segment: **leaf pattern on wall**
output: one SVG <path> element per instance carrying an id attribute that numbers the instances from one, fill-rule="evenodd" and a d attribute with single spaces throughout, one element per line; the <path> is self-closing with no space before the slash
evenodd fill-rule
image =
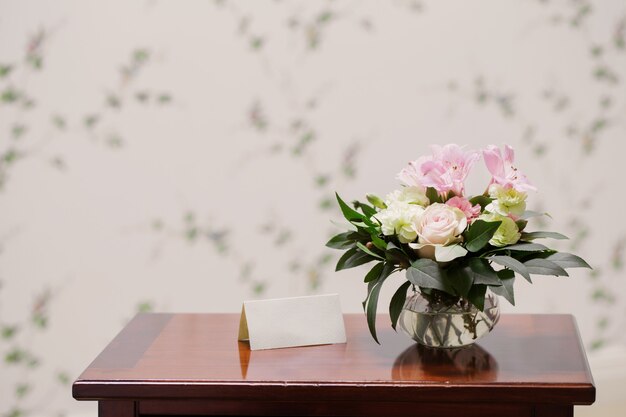
<path id="1" fill-rule="evenodd" d="M 253 221 L 243 225 L 222 207 L 200 204 L 205 200 L 218 198 L 198 182 L 191 193 L 162 185 L 162 200 L 140 213 L 145 222 L 137 226 L 120 223 L 115 244 L 141 247 L 130 255 L 142 259 L 146 276 L 175 258 L 191 271 L 217 262 L 230 273 L 219 278 L 234 281 L 238 294 L 220 295 L 238 303 L 241 298 L 270 296 L 285 282 L 307 293 L 322 292 L 329 281 L 339 278 L 331 271 L 336 255 L 322 245 L 335 231 L 326 218 L 341 219 L 334 202 L 334 190 L 354 189 L 375 177 L 395 175 L 380 168 L 380 158 L 402 155 L 404 161 L 419 156 L 419 146 L 440 140 L 434 136 L 402 141 L 378 135 L 382 114 L 346 129 L 346 114 L 357 112 L 370 95 L 385 98 L 387 94 L 375 90 L 349 95 L 340 82 L 361 77 L 361 68 L 350 67 L 350 74 L 341 72 L 356 51 L 366 49 L 372 58 L 364 63 L 375 67 L 389 49 L 401 51 L 408 61 L 385 62 L 378 81 L 400 76 L 396 70 L 412 59 L 425 65 L 451 52 L 439 48 L 445 31 L 433 35 L 428 48 L 413 56 L 416 38 L 424 37 L 445 7 L 436 2 L 267 1 L 253 2 L 218 0 L 205 5 L 203 12 L 224 22 L 212 29 L 211 38 L 191 44 L 184 30 L 201 32 L 205 25 L 191 5 L 176 5 L 189 18 L 189 27 L 182 28 L 176 18 L 159 14 L 171 6 L 153 1 L 136 14 L 131 4 L 115 4 L 121 29 L 132 22 L 133 34 L 114 45 L 106 69 L 92 80 L 93 99 L 79 108 L 64 105 L 72 99 L 55 102 L 42 87 L 46 83 L 72 83 L 53 70 L 77 65 L 64 54 L 64 31 L 79 21 L 46 19 L 30 28 L 26 40 L 16 34 L 7 43 L 21 46 L 19 56 L 0 48 L 0 205 L 8 205 L 37 166 L 46 165 L 51 181 L 69 187 L 76 186 L 68 177 L 74 169 L 81 175 L 86 167 L 79 162 L 108 164 L 103 173 L 115 188 L 116 170 L 127 157 L 137 167 L 136 178 L 116 178 L 131 183 L 142 176 L 142 163 L 149 165 L 152 148 L 144 148 L 143 160 L 133 145 L 149 139 L 154 147 L 163 142 L 181 143 L 177 151 L 184 152 L 191 167 L 195 151 L 175 131 L 151 132 L 147 123 L 138 128 L 133 117 L 174 118 L 172 123 L 197 124 L 197 138 L 210 137 L 211 145 L 197 143 L 198 151 L 226 149 L 223 165 L 214 172 L 237 188 L 246 182 L 235 174 L 258 180 L 276 165 L 286 167 L 285 183 L 297 178 L 299 186 L 281 201 L 269 194 L 250 201 Z M 599 245 L 608 249 L 588 259 L 595 266 L 583 291 L 595 321 L 587 344 L 592 350 L 623 341 L 615 330 L 624 326 L 622 286 L 616 278 L 624 271 L 626 230 L 617 225 L 612 235 L 599 234 L 589 213 L 602 212 L 594 193 L 607 197 L 618 181 L 603 186 L 601 179 L 580 190 L 572 172 L 594 176 L 591 167 L 625 130 L 626 10 L 620 10 L 606 21 L 606 3 L 580 0 L 525 3 L 526 29 L 514 39 L 520 48 L 536 45 L 544 38 L 572 41 L 587 77 L 573 81 L 585 85 L 585 95 L 574 89 L 566 73 L 544 74 L 543 78 L 519 80 L 497 64 L 499 57 L 476 56 L 462 62 L 463 72 L 442 69 L 435 79 L 422 79 L 418 72 L 397 82 L 403 90 L 416 92 L 419 85 L 440 86 L 432 96 L 418 96 L 419 101 L 432 101 L 440 114 L 477 108 L 491 123 L 507 125 L 513 136 L 500 139 L 527 150 L 541 164 L 536 175 L 553 176 L 563 184 L 562 195 L 538 195 L 534 200 L 536 210 L 552 207 L 555 199 L 568 201 L 563 227 L 573 251 L 584 253 Z M 4 253 L 21 244 L 11 237 L 42 225 L 40 218 L 21 225 L 5 217 L 0 229 L 0 373 L 7 376 L 0 383 L 0 415 L 16 417 L 44 413 L 60 415 L 65 411 L 47 409 L 47 401 L 59 401 L 72 411 L 68 387 L 85 363 L 57 363 L 55 353 L 29 341 L 41 336 L 54 337 L 65 326 L 54 317 L 55 301 L 67 288 L 60 284 L 66 271 L 50 271 L 46 285 L 29 286 L 32 275 L 14 275 Z M 241 79 L 242 95 L 235 100 L 224 96 L 224 107 L 205 109 L 210 124 L 185 116 L 202 104 L 188 102 L 189 89 L 205 86 L 214 69 L 236 53 L 248 54 L 247 65 L 256 66 L 254 88 Z M 94 319 L 120 326 L 135 313 L 169 309 L 168 293 L 155 291 L 137 294 L 133 302 L 102 317 L 96 312 L 84 312 Z M 177 62 L 179 49 L 210 57 L 206 75 L 184 81 L 197 61 Z M 94 196 L 77 186 L 71 218 L 90 215 L 80 203 Z M 92 241 L 74 243 L 61 236 L 45 235 L 47 245 L 95 245 L 102 235 L 94 235 Z M 8 299 L 29 302 L 28 314 L 16 315 L 6 311 Z M 406 118 L 402 102 L 389 101 L 395 105 L 385 109 L 397 123 Z M 464 33 L 455 33 L 459 50 L 481 51 L 484 45 L 463 43 Z M 173 41 L 149 38 L 150 24 L 160 26 Z M 172 173 L 187 166 L 173 164 L 169 154 L 160 162 L 162 171 Z M 104 42 L 90 47 L 90 54 L 80 59 L 96 61 Z M 187 291 L 204 291 L 214 277 L 208 277 Z M 561 166 L 563 146 L 568 150 L 567 159 L 582 166 Z M 201 46 L 217 37 L 222 48 L 206 50 Z M 161 208 L 179 197 L 183 196 L 179 209 Z M 504 13 L 497 18 L 513 23 L 521 17 Z M 70 14 L 76 6 L 60 5 L 73 19 L 86 16 Z M 126 204 L 129 211 L 134 201 L 113 202 L 107 209 Z M 89 33 L 102 36 L 101 28 L 84 26 Z M 203 260 L 184 256 L 202 250 Z M 107 300 L 111 295 L 89 294 L 83 296 Z M 232 79 L 239 79 L 241 68 L 232 67 Z M 383 156 L 375 145 L 389 142 Z M 289 212 L 297 210 L 307 214 L 293 218 Z M 112 289 L 123 279 L 115 276 L 111 282 Z M 444 123 L 453 125 L 459 120 L 451 116 Z M 137 189 L 138 202 L 144 195 L 145 190 Z M 170 72 L 159 70 L 165 60 Z M 75 281 L 94 279 L 84 274 Z M 491 17 L 475 15 L 476 22 Z M 102 253 L 103 262 L 115 262 Z M 296 207 L 284 207 L 293 199 Z"/>

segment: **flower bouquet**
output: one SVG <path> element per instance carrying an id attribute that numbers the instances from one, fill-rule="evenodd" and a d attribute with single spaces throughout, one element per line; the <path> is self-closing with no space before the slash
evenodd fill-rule
<path id="1" fill-rule="evenodd" d="M 481 151 L 467 150 L 453 143 L 442 147 L 433 145 L 432 154 L 411 162 L 396 176 L 404 185 L 386 196 L 385 200 L 373 195 L 367 195 L 368 203 L 354 201 L 350 206 L 337 195 L 337 200 L 344 216 L 352 226 L 352 230 L 336 235 L 328 241 L 327 246 L 346 251 L 336 264 L 337 271 L 376 261 L 364 279 L 368 286 L 367 296 L 363 304 L 371 336 L 378 342 L 375 323 L 379 293 L 385 280 L 395 271 L 406 270 L 406 280 L 393 295 L 389 307 L 391 326 L 396 329 L 397 324 L 419 343 L 435 347 L 454 347 L 470 344 L 493 328 L 499 319 L 498 295 L 515 305 L 513 285 L 516 273 L 531 282 L 531 275 L 567 276 L 566 268 L 590 267 L 584 260 L 573 254 L 558 252 L 534 241 L 541 238 L 568 239 L 564 235 L 554 232 L 525 230 L 529 218 L 546 214 L 526 210 L 527 193 L 536 189 L 513 164 L 515 151 L 507 145 L 503 151 L 493 145 Z M 481 154 L 492 179 L 483 194 L 468 197 L 465 192 L 465 181 Z"/>

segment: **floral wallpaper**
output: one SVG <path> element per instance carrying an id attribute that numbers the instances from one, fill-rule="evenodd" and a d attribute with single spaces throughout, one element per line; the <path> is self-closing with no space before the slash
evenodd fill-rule
<path id="1" fill-rule="evenodd" d="M 621 168 L 626 126 L 626 6 L 623 2 L 570 0 L 500 2 L 486 1 L 246 1 L 226 1 L 164 2 L 0 2 L 0 318 L 0 416 L 95 414 L 93 404 L 80 404 L 70 399 L 71 381 L 137 311 L 238 311 L 243 299 L 339 291 L 345 311 L 358 312 L 362 298 L 361 271 L 334 273 L 337 254 L 323 246 L 327 238 L 342 227 L 333 192 L 355 199 L 393 187 L 395 174 L 408 161 L 426 152 L 428 144 L 454 142 L 472 147 L 508 143 L 518 150 L 518 160 L 540 191 L 528 199 L 539 209 L 554 213 L 551 228 L 571 236 L 562 248 L 578 252 L 594 266 L 592 271 L 520 288 L 516 312 L 566 312 L 575 314 L 590 354 L 626 341 L 618 329 L 626 324 L 623 272 L 626 247 L 626 226 L 619 218 L 626 199 L 621 193 Z"/>

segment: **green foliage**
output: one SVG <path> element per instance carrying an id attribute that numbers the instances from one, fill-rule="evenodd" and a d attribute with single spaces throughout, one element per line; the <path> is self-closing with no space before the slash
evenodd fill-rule
<path id="1" fill-rule="evenodd" d="M 541 258 L 535 258 L 524 262 L 524 264 L 530 274 L 543 275 L 565 276 L 569 276 L 565 269 L 553 262 L 549 260 Z"/>
<path id="2" fill-rule="evenodd" d="M 367 218 L 370 218 L 376 214 L 376 212 L 375 208 L 369 205 L 362 203 L 358 201 L 354 201 L 353 204 L 354 208 L 360 209 Z"/>
<path id="3" fill-rule="evenodd" d="M 461 265 L 450 267 L 446 272 L 447 278 L 455 293 L 462 297 L 467 297 L 469 292 L 471 288 L 474 283 L 474 275 L 468 266 Z"/>
<path id="4" fill-rule="evenodd" d="M 22 417 L 26 415 L 25 411 L 20 408 L 16 407 L 14 407 L 8 411 L 3 417 Z"/>
<path id="5" fill-rule="evenodd" d="M 164 105 L 170 103 L 172 100 L 172 95 L 168 93 L 160 93 L 157 97 L 157 102 L 160 104 Z"/>
<path id="6" fill-rule="evenodd" d="M 136 312 L 139 313 L 146 313 L 154 311 L 154 306 L 153 302 L 149 301 L 141 301 L 136 307 Z"/>
<path id="7" fill-rule="evenodd" d="M 398 288 L 392 297 L 390 303 L 389 308 L 389 312 L 391 321 L 391 325 L 394 330 L 396 330 L 397 321 L 404 306 L 406 298 L 407 291 L 411 285 L 410 281 L 406 281 Z"/>
<path id="8" fill-rule="evenodd" d="M 16 385 L 15 390 L 15 394 L 18 399 L 24 398 L 27 394 L 31 391 L 32 387 L 30 384 L 26 383 L 20 383 Z"/>
<path id="9" fill-rule="evenodd" d="M 556 232 L 540 231 L 534 231 L 536 232 L 522 233 L 521 236 L 521 240 L 526 241 L 532 240 L 540 238 L 550 238 L 560 240 L 566 240 L 570 238 L 562 234 Z"/>
<path id="10" fill-rule="evenodd" d="M 495 271 L 486 259 L 476 258 L 471 258 L 469 261 L 469 267 L 473 275 L 473 284 L 480 284 L 492 286 L 497 286 L 502 285 Z"/>
<path id="11" fill-rule="evenodd" d="M 357 248 L 368 255 L 372 256 L 371 257 L 383 260 L 386 258 L 384 258 L 378 254 L 375 253 L 371 250 L 366 247 L 366 246 L 359 242 L 356 243 Z"/>
<path id="12" fill-rule="evenodd" d="M 250 39 L 250 46 L 252 50 L 259 50 L 263 47 L 265 42 L 263 38 L 259 36 L 252 36 Z"/>
<path id="13" fill-rule="evenodd" d="M 384 209 L 387 208 L 387 207 L 384 201 L 379 197 L 375 195 L 371 194 L 367 194 L 366 197 L 369 202 L 375 207 L 380 209 Z"/>
<path id="14" fill-rule="evenodd" d="M 57 372 L 56 377 L 57 381 L 62 385 L 66 386 L 70 384 L 71 380 L 69 375 L 67 372 L 59 371 L 61 372 Z"/>
<path id="15" fill-rule="evenodd" d="M 132 56 L 132 60 L 137 64 L 146 62 L 149 58 L 150 54 L 149 50 L 144 48 L 140 48 L 133 51 Z"/>
<path id="16" fill-rule="evenodd" d="M 395 263 L 406 268 L 411 264 L 411 260 L 407 253 L 400 247 L 396 245 L 392 242 L 388 242 L 386 249 L 386 259 L 391 262 Z"/>
<path id="17" fill-rule="evenodd" d="M 409 282 L 421 288 L 428 288 L 440 290 L 449 293 L 453 293 L 451 286 L 444 280 L 444 276 L 437 262 L 430 259 L 422 258 L 413 262 L 406 272 L 406 277 Z"/>
<path id="18" fill-rule="evenodd" d="M 532 243 L 519 243 L 512 245 L 506 246 L 494 249 L 493 252 L 506 251 L 516 251 L 533 252 L 549 250 L 546 246 L 540 244 Z"/>
<path id="19" fill-rule="evenodd" d="M 426 196 L 429 200 L 431 204 L 434 203 L 442 203 L 443 201 L 441 197 L 435 189 L 431 187 L 428 187 L 426 191 Z"/>
<path id="20" fill-rule="evenodd" d="M 478 309 L 482 311 L 484 310 L 485 294 L 486 296 L 487 285 L 479 284 L 473 284 L 469 292 L 467 297 L 469 302 L 474 305 Z"/>
<path id="21" fill-rule="evenodd" d="M 502 255 L 497 256 L 492 256 L 487 259 L 498 264 L 510 269 L 518 273 L 524 277 L 528 281 L 532 283 L 529 271 L 523 263 L 516 259 L 510 256 Z"/>
<path id="22" fill-rule="evenodd" d="M 369 329 L 372 336 L 377 343 L 379 343 L 376 331 L 376 315 L 378 300 L 383 283 L 393 271 L 393 266 L 388 263 L 386 263 L 379 276 L 376 280 L 370 282 L 371 286 L 368 292 L 368 295 L 364 303 L 365 310 Z"/>
<path id="23" fill-rule="evenodd" d="M 59 115 L 54 115 L 51 120 L 53 125 L 58 129 L 60 130 L 64 130 L 65 129 L 67 124 L 65 118 Z"/>
<path id="24" fill-rule="evenodd" d="M 26 366 L 30 368 L 36 368 L 39 364 L 39 360 L 33 354 L 26 350 L 17 346 L 10 349 L 5 355 L 4 360 L 6 364 L 16 365 L 21 364 Z"/>
<path id="25" fill-rule="evenodd" d="M 500 221 L 494 222 L 488 222 L 481 220 L 475 220 L 465 234 L 465 248 L 471 252 L 477 252 L 486 246 L 497 230 L 501 223 Z"/>
<path id="26" fill-rule="evenodd" d="M 18 123 L 17 123 L 12 126 L 11 131 L 11 136 L 15 139 L 19 139 L 26 133 L 28 129 L 25 125 Z"/>
<path id="27" fill-rule="evenodd" d="M 8 104 L 16 102 L 16 101 L 22 97 L 21 93 L 15 89 L 11 87 L 6 87 L 0 94 L 0 102 L 6 103 Z"/>
<path id="28" fill-rule="evenodd" d="M 364 281 L 368 286 L 367 296 L 363 304 L 372 337 L 378 342 L 375 324 L 375 319 L 379 294 L 383 283 L 390 274 L 398 270 L 406 270 L 406 279 L 393 294 L 389 307 L 392 328 L 396 328 L 397 322 L 405 302 L 408 289 L 412 286 L 436 302 L 447 303 L 470 303 L 480 310 L 484 309 L 485 297 L 487 289 L 515 304 L 514 287 L 515 275 L 519 274 L 531 283 L 531 274 L 567 276 L 566 267 L 590 267 L 583 259 L 571 254 L 559 253 L 533 241 L 540 238 L 567 239 L 563 234 L 542 231 L 523 233 L 518 243 L 502 247 L 493 247 L 489 242 L 500 226 L 501 221 L 491 222 L 476 220 L 468 227 L 461 242 L 446 246 L 435 246 L 435 259 L 419 258 L 414 249 L 407 244 L 399 242 L 397 236 L 383 236 L 375 214 L 386 206 L 379 198 L 369 195 L 368 200 L 371 205 L 355 201 L 350 206 L 336 194 L 338 204 L 345 219 L 356 229 L 335 235 L 326 243 L 327 247 L 346 251 L 337 262 L 336 271 L 355 267 L 375 261 L 374 265 L 364 277 Z M 474 204 L 487 205 L 492 200 L 485 196 L 479 196 L 472 199 Z M 527 220 L 517 220 L 518 227 L 523 228 L 527 225 Z M 440 197 L 430 189 L 430 199 L 436 201 Z M 526 212 L 528 218 L 542 213 Z"/>
<path id="29" fill-rule="evenodd" d="M 83 120 L 83 122 L 84 126 L 88 129 L 90 129 L 94 128 L 100 119 L 100 116 L 96 114 L 92 114 L 90 115 L 86 115 Z"/>
<path id="30" fill-rule="evenodd" d="M 469 199 L 469 201 L 472 205 L 476 205 L 477 204 L 481 206 L 481 211 L 485 209 L 485 207 L 493 201 L 490 197 L 483 195 L 478 195 Z"/>
<path id="31" fill-rule="evenodd" d="M 13 338 L 17 333 L 19 329 L 19 327 L 15 325 L 9 326 L 11 325 L 4 325 L 0 330 L 0 338 L 4 339 L 5 340 L 9 340 Z"/>
<path id="32" fill-rule="evenodd" d="M 544 212 L 539 212 L 530 210 L 526 210 L 521 217 L 524 220 L 526 220 L 537 217 L 541 217 L 545 216 L 551 218 L 551 214 Z"/>
<path id="33" fill-rule="evenodd" d="M 352 247 L 358 240 L 360 236 L 357 232 L 345 232 L 334 236 L 326 244 L 327 247 L 335 249 L 348 249 Z"/>
<path id="34" fill-rule="evenodd" d="M 364 221 L 365 217 L 363 214 L 359 213 L 350 207 L 341 199 L 336 192 L 336 198 L 338 202 L 340 208 L 344 216 L 349 222 L 360 221 Z"/>
<path id="35" fill-rule="evenodd" d="M 0 78 L 2 78 L 6 77 L 12 72 L 13 68 L 13 66 L 12 65 L 0 64 Z"/>
<path id="36" fill-rule="evenodd" d="M 570 253 L 560 252 L 549 254 L 546 259 L 563 268 L 587 268 L 591 269 L 591 266 L 585 261 L 581 258 L 577 256 Z"/>
<path id="37" fill-rule="evenodd" d="M 513 305 L 515 305 L 514 290 L 514 286 L 515 274 L 512 270 L 506 269 L 498 271 L 497 275 L 502 285 L 498 286 L 490 286 L 490 289 L 496 294 L 503 297 Z"/>
<path id="38" fill-rule="evenodd" d="M 47 327 L 48 323 L 48 317 L 43 313 L 45 312 L 35 312 L 32 316 L 32 321 L 35 326 L 36 327 L 42 329 Z"/>
<path id="39" fill-rule="evenodd" d="M 384 262 L 379 262 L 367 273 L 364 279 L 364 282 L 367 283 L 371 282 L 377 279 L 380 275 L 384 267 Z"/>
<path id="40" fill-rule="evenodd" d="M 337 263 L 335 271 L 338 271 L 355 267 L 375 260 L 376 259 L 358 249 L 357 247 L 353 247 L 344 253 Z"/>

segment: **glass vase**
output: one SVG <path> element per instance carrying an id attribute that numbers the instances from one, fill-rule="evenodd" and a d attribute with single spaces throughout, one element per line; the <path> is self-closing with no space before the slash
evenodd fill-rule
<path id="1" fill-rule="evenodd" d="M 481 311 L 464 299 L 447 300 L 434 297 L 415 292 L 407 297 L 398 321 L 400 327 L 414 340 L 422 345 L 435 348 L 455 348 L 470 345 L 491 331 L 498 322 L 500 315 L 498 296 L 488 291 L 485 298 L 484 310 Z"/>

